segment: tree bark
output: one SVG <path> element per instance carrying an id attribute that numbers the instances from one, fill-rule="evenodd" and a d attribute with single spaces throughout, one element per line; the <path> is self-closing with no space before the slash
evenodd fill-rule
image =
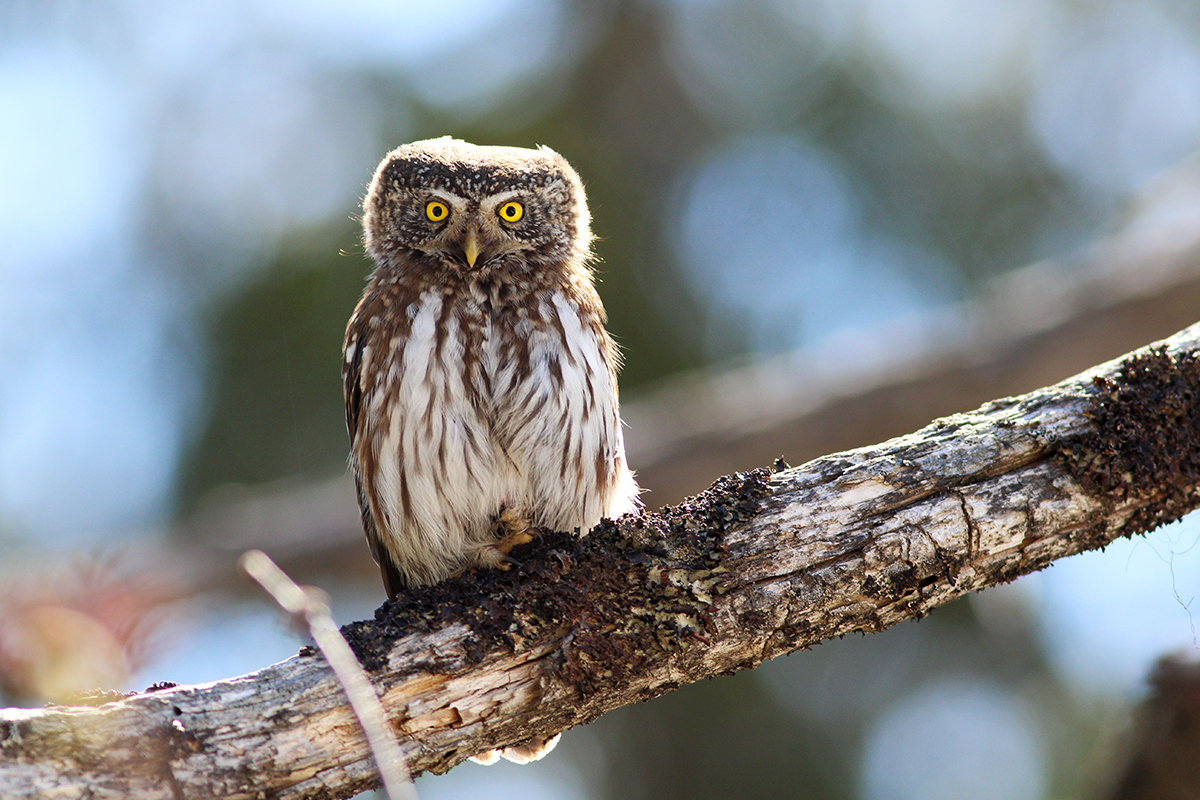
<path id="1" fill-rule="evenodd" d="M 381 607 L 374 620 L 346 625 L 344 632 L 376 684 L 413 772 L 446 770 L 471 755 L 590 721 L 611 709 L 854 631 L 874 631 L 926 613 L 954 598 L 1044 567 L 1055 560 L 1175 520 L 1200 503 L 1200 324 L 1165 341 L 1051 387 L 937 421 L 915 433 L 874 446 L 819 458 L 804 465 L 728 476 L 679 506 L 603 524 L 583 539 L 552 532 L 514 553 L 523 563 L 509 572 L 480 572 L 424 588 Z M 206 685 L 168 688 L 95 706 L 0 711 L 0 797 L 287 798 L 347 797 L 377 784 L 371 756 L 327 664 L 307 648 L 300 655 L 252 674 Z"/>

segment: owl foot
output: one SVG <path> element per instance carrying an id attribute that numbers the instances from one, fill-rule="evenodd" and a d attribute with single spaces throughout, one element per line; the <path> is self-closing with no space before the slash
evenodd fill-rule
<path id="1" fill-rule="evenodd" d="M 468 571 L 476 569 L 498 569 L 506 572 L 514 566 L 520 566 L 521 562 L 502 552 L 497 545 L 485 545 L 477 548 L 472 552 L 468 562 L 463 568 L 453 574 L 460 575 Z"/>
<path id="2" fill-rule="evenodd" d="M 503 571 L 508 571 L 514 566 L 521 566 L 520 562 L 505 553 L 500 552 L 496 546 L 488 544 L 476 547 L 469 551 L 466 562 L 459 568 L 450 574 L 451 578 L 459 577 L 469 572 L 481 569 L 497 569 Z"/>
<path id="3" fill-rule="evenodd" d="M 476 547 L 470 552 L 467 564 L 453 575 L 459 575 L 474 569 L 498 569 L 506 572 L 514 566 L 520 566 L 520 562 L 509 555 L 510 551 L 515 547 L 533 541 L 537 532 L 525 514 L 504 506 L 493 522 L 493 530 L 496 540 Z"/>
<path id="4" fill-rule="evenodd" d="M 522 745 L 506 748 L 490 750 L 471 757 L 471 760 L 483 765 L 490 765 L 496 762 L 501 757 L 518 764 L 526 764 L 540 759 L 549 753 L 557 744 L 562 734 L 556 734 L 547 738 L 536 738 Z"/>
<path id="5" fill-rule="evenodd" d="M 527 515 L 510 507 L 503 507 L 496 520 L 495 528 L 499 539 L 495 546 L 501 554 L 507 554 L 516 546 L 532 542 L 537 531 L 532 525 Z"/>

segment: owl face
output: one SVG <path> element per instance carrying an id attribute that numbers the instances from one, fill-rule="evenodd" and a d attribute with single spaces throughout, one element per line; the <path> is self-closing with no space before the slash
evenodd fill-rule
<path id="1" fill-rule="evenodd" d="M 590 243 L 588 215 L 579 178 L 561 156 L 551 150 L 477 146 L 447 138 L 412 143 L 393 150 L 378 168 L 364 204 L 364 239 L 368 252 L 382 265 L 473 274 L 504 268 L 519 270 L 584 258 Z"/>

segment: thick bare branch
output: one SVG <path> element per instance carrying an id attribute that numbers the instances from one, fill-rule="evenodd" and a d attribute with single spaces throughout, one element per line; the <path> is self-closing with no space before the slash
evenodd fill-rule
<path id="1" fill-rule="evenodd" d="M 823 457 L 797 468 L 730 476 L 681 506 L 602 526 L 583 540 L 553 532 L 517 554 L 525 563 L 508 573 L 481 572 L 415 592 L 343 631 L 375 681 L 412 769 L 442 771 L 476 753 L 589 721 L 613 708 L 848 632 L 873 631 L 925 613 L 953 598 L 1043 567 L 1055 559 L 1150 529 L 1196 507 L 1200 459 L 1200 324 L 1165 342 L 1052 387 L 938 421 L 915 433 L 874 446 Z M 243 678 L 140 695 L 101 706 L 0 711 L 0 796 L 179 798 L 345 797 L 376 784 L 369 751 L 328 667 L 314 652 L 301 655 Z"/>
<path id="2" fill-rule="evenodd" d="M 995 397 L 1020 394 L 1057 381 L 1192 324 L 1200 302 L 1200 163 L 1193 159 L 1147 195 L 1120 229 L 1069 258 L 1036 263 L 996 278 L 978 297 L 919 321 L 864 333 L 857 347 L 828 352 L 796 351 L 765 362 L 668 378 L 646 396 L 622 399 L 622 413 L 630 427 L 626 451 L 650 502 L 660 506 L 701 490 L 714 476 L 760 466 L 783 453 L 794 464 L 827 453 L 871 444 L 908 432 L 937 417 L 972 409 Z M 292 574 L 312 581 L 336 568 L 362 579 L 376 572 L 365 559 L 353 480 L 340 467 L 337 476 L 326 480 L 291 479 L 271 486 L 221 488 L 202 511 L 183 522 L 172 539 L 191 548 L 183 558 L 193 569 L 199 561 L 212 566 L 193 580 L 198 587 L 226 587 L 240 579 L 229 566 L 248 548 L 266 549 Z M 181 558 L 170 551 L 158 560 Z"/>

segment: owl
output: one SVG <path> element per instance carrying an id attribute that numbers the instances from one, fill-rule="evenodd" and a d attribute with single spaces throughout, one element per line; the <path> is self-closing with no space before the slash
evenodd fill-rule
<path id="1" fill-rule="evenodd" d="M 512 547 L 530 541 L 536 527 L 585 534 L 604 517 L 614 518 L 637 507 L 638 489 L 625 457 L 617 389 L 618 352 L 605 328 L 606 315 L 592 281 L 590 219 L 582 183 L 565 159 L 552 150 L 477 146 L 447 137 L 404 145 L 387 154 L 376 171 L 363 204 L 364 246 L 376 266 L 345 331 L 343 376 L 351 454 L 364 528 L 388 595 L 475 568 L 510 568 Z"/>

